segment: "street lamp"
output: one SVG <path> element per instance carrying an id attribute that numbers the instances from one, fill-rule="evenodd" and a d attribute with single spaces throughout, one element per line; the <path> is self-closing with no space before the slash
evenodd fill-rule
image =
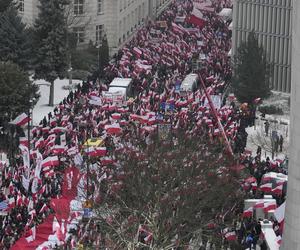
<path id="1" fill-rule="evenodd" d="M 68 71 L 69 79 L 69 94 L 72 88 L 72 73 L 73 69 L 71 65 L 71 60 L 70 62 L 70 66 L 68 70 L 66 71 Z"/>

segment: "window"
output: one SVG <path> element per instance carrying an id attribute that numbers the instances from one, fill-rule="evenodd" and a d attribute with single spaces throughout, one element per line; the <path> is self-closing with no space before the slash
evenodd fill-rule
<path id="1" fill-rule="evenodd" d="M 24 0 L 19 0 L 19 10 L 20 12 L 24 12 Z"/>
<path id="2" fill-rule="evenodd" d="M 85 37 L 84 32 L 84 28 L 82 27 L 74 27 L 73 30 L 73 32 L 75 35 L 77 43 L 83 43 L 84 41 L 84 35 Z"/>
<path id="3" fill-rule="evenodd" d="M 82 15 L 84 12 L 84 0 L 74 0 L 74 15 Z"/>
<path id="4" fill-rule="evenodd" d="M 97 25 L 96 28 L 96 42 L 98 42 L 102 41 L 103 36 L 103 32 L 104 28 L 103 25 Z"/>
<path id="5" fill-rule="evenodd" d="M 98 0 L 98 14 L 103 14 L 103 0 Z"/>

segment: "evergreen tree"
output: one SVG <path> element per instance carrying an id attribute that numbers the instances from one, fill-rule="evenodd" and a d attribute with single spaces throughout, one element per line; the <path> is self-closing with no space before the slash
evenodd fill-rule
<path id="1" fill-rule="evenodd" d="M 44 79 L 51 83 L 50 90 L 49 105 L 54 106 L 54 83 L 55 79 L 64 77 L 68 66 L 67 51 L 67 30 L 64 10 L 69 1 L 66 0 L 40 0 L 39 15 L 35 23 L 35 42 L 37 47 L 35 65 L 35 79 Z"/>
<path id="2" fill-rule="evenodd" d="M 27 112 L 29 107 L 29 100 L 34 98 L 33 106 L 37 102 L 39 95 L 37 94 L 38 90 L 38 87 L 32 83 L 29 79 L 28 75 L 23 71 L 17 65 L 10 62 L 0 62 L 0 117 L 3 119 L 8 121 L 15 118 L 18 115 L 23 112 Z"/>
<path id="3" fill-rule="evenodd" d="M 0 61 L 11 61 L 17 64 L 26 70 L 30 68 L 31 62 L 31 51 L 32 53 L 30 41 L 29 30 L 24 27 L 26 26 L 22 23 L 21 18 L 18 14 L 16 7 L 11 3 L 4 12 L 0 12 Z M 2 3 L 0 3 L 0 6 L 2 6 Z"/>
<path id="4" fill-rule="evenodd" d="M 12 4 L 12 0 L 0 0 L 0 13 L 5 12 L 11 5 Z"/>
<path id="5" fill-rule="evenodd" d="M 238 100 L 243 103 L 246 102 L 250 104 L 258 97 L 263 98 L 267 98 L 270 94 L 270 80 L 272 68 L 272 65 L 268 62 L 266 54 L 262 46 L 260 46 L 257 38 L 252 31 L 248 36 L 247 41 L 242 43 L 237 52 L 234 63 L 234 69 L 233 86 L 234 92 Z"/>
<path id="6" fill-rule="evenodd" d="M 106 66 L 108 65 L 109 61 L 109 49 L 107 37 L 105 34 L 102 40 L 102 45 L 100 49 L 99 67 L 100 78 L 103 74 L 103 71 Z"/>

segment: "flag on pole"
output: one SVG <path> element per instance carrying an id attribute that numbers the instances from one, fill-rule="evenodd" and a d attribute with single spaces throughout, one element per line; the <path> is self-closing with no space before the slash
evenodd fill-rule
<path id="1" fill-rule="evenodd" d="M 23 113 L 21 114 L 15 118 L 12 122 L 9 123 L 11 124 L 15 124 L 13 125 L 21 126 L 25 125 L 29 121 L 32 119 L 29 117 L 24 113 Z"/>
<path id="2" fill-rule="evenodd" d="M 194 24 L 199 27 L 202 28 L 205 26 L 205 22 L 202 12 L 198 9 L 196 8 L 195 7 L 191 13 L 190 17 L 188 18 L 187 22 L 190 23 Z"/>
<path id="3" fill-rule="evenodd" d="M 243 211 L 243 217 L 246 218 L 252 217 L 253 213 L 253 207 L 249 207 L 249 208 Z"/>

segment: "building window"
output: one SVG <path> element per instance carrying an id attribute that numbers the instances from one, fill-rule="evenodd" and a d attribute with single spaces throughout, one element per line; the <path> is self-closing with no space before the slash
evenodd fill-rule
<path id="1" fill-rule="evenodd" d="M 24 0 L 19 0 L 19 10 L 20 12 L 24 12 Z"/>
<path id="2" fill-rule="evenodd" d="M 84 12 L 84 0 L 74 0 L 74 15 L 82 15 Z"/>
<path id="3" fill-rule="evenodd" d="M 103 14 L 103 0 L 98 0 L 98 14 Z"/>
<path id="4" fill-rule="evenodd" d="M 74 27 L 73 30 L 73 32 L 76 38 L 77 43 L 83 43 L 84 41 L 85 34 L 84 33 L 84 28 L 82 27 Z"/>
<path id="5" fill-rule="evenodd" d="M 97 25 L 96 28 L 96 42 L 98 42 L 102 41 L 103 36 L 103 32 L 104 28 L 103 25 Z"/>

